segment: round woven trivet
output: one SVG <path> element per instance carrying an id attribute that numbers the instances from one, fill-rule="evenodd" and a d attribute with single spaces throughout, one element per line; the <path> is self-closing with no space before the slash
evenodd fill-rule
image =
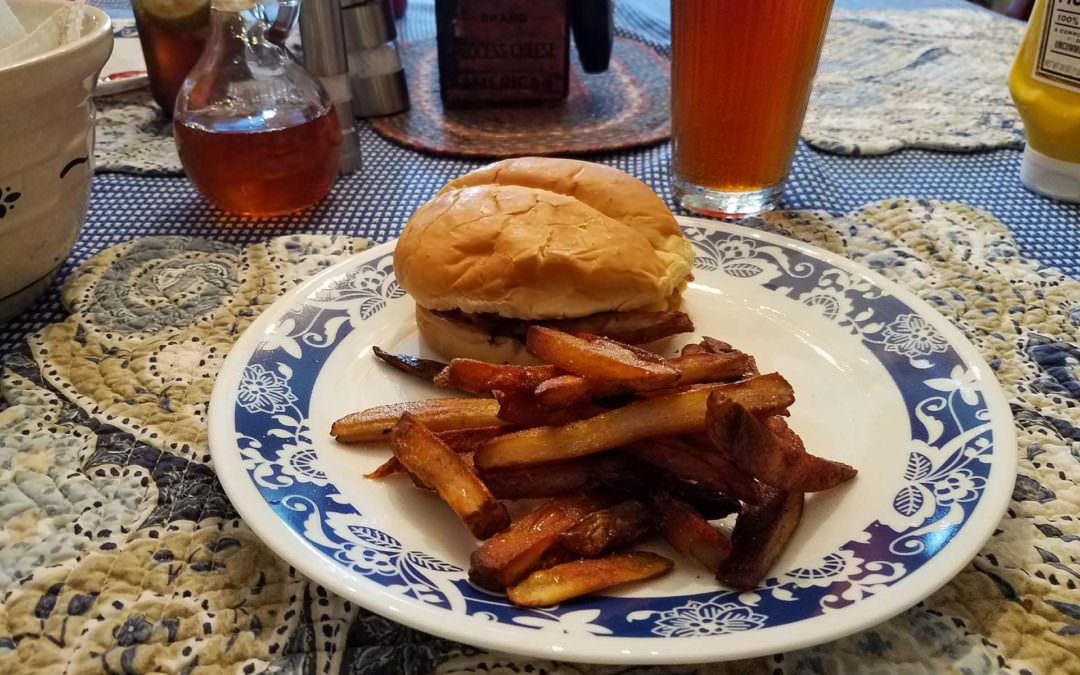
<path id="1" fill-rule="evenodd" d="M 440 154 L 480 157 L 505 157 L 527 155 L 562 155 L 609 151 L 661 142 L 670 136 L 669 62 L 643 43 L 617 37 L 608 71 L 600 74 L 586 74 L 581 70 L 575 50 L 571 54 L 569 97 L 561 104 L 549 105 L 445 109 L 440 98 L 436 41 L 418 41 L 402 47 L 412 105 L 410 111 L 372 120 L 373 128 L 381 135 L 413 149 Z"/>

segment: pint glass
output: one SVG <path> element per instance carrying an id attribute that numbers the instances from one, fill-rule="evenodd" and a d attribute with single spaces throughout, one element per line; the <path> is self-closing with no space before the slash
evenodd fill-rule
<path id="1" fill-rule="evenodd" d="M 677 202 L 687 210 L 714 215 L 744 215 L 772 208 L 781 193 L 792 162 L 833 0 L 672 0 L 672 159 L 673 189 Z"/>

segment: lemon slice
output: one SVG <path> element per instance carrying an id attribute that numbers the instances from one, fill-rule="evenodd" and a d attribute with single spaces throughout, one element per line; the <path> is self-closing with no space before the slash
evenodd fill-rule
<path id="1" fill-rule="evenodd" d="M 148 17 L 156 21 L 173 25 L 180 24 L 193 27 L 205 24 L 208 18 L 207 13 L 209 6 L 209 0 L 139 0 L 138 4 Z"/>

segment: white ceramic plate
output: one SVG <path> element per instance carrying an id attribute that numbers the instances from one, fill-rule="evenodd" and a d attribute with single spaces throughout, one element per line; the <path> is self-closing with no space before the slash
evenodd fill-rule
<path id="1" fill-rule="evenodd" d="M 809 646 L 865 629 L 908 608 L 950 580 L 990 537 L 1007 504 L 1015 476 L 1015 438 L 1011 414 L 992 372 L 974 348 L 946 320 L 908 292 L 849 261 L 785 238 L 720 223 L 681 219 L 698 255 L 694 280 L 684 298 L 698 333 L 718 337 L 756 355 L 762 372 L 779 371 L 793 383 L 797 397 L 790 422 L 812 451 L 859 467 L 859 477 L 838 489 L 809 496 L 803 522 L 769 578 L 754 593 L 725 590 L 691 561 L 679 560 L 674 571 L 661 579 L 543 609 L 520 609 L 468 583 L 465 569 L 476 542 L 438 498 L 414 489 L 407 479 L 367 480 L 361 476 L 388 458 L 389 449 L 338 445 L 327 434 L 332 421 L 346 413 L 378 404 L 446 395 L 376 362 L 371 346 L 426 355 L 415 334 L 412 302 L 394 281 L 391 244 L 380 245 L 319 275 L 284 297 L 258 319 L 233 347 L 215 387 L 210 408 L 210 439 L 216 471 L 232 501 L 256 534 L 305 575 L 364 607 L 429 633 L 501 651 L 596 663 L 689 663 L 742 658 Z"/>

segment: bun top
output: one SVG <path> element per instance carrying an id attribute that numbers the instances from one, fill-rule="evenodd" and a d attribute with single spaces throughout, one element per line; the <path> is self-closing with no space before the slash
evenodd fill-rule
<path id="1" fill-rule="evenodd" d="M 460 310 L 472 313 L 493 313 L 510 318 L 531 319 L 572 318 L 604 311 L 663 309 L 692 271 L 693 252 L 667 207 L 647 186 L 631 176 L 610 167 L 574 160 L 532 157 L 500 161 L 451 181 L 431 200 L 419 208 L 406 225 L 393 255 L 397 280 L 421 307 L 436 310 Z"/>

